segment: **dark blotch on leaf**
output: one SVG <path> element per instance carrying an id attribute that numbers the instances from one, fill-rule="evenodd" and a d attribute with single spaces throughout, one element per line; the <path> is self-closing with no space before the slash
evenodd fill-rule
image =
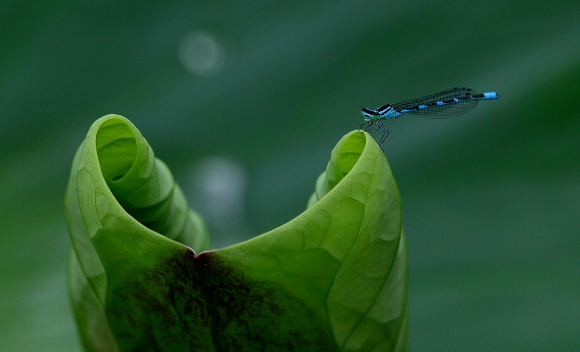
<path id="1" fill-rule="evenodd" d="M 167 259 L 152 270 L 127 276 L 126 284 L 116 287 L 110 295 L 107 312 L 122 350 L 138 350 L 253 351 L 327 351 L 338 350 L 327 322 L 323 321 L 312 311 L 277 284 L 252 280 L 230 266 L 215 252 L 208 252 L 195 256 L 191 250 Z"/>

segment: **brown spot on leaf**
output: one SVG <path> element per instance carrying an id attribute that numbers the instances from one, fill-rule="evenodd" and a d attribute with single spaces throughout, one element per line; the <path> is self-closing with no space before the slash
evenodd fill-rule
<path id="1" fill-rule="evenodd" d="M 107 314 L 116 337 L 122 350 L 136 351 L 140 350 L 251 351 L 269 350 L 274 351 L 331 351 L 337 349 L 328 322 L 323 321 L 312 311 L 278 285 L 249 278 L 220 258 L 218 252 L 206 252 L 197 256 L 190 250 L 168 258 L 153 269 L 129 274 L 125 283 L 111 290 L 107 304 Z"/>

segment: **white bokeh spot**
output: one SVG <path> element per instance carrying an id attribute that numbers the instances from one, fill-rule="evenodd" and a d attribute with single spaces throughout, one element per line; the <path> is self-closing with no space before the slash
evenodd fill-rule
<path id="1" fill-rule="evenodd" d="M 184 68 L 193 74 L 200 76 L 211 76 L 220 72 L 223 66 L 225 59 L 225 53 L 224 48 L 214 36 L 207 32 L 203 31 L 195 31 L 186 35 L 179 44 L 178 49 L 178 53 L 179 59 Z"/>

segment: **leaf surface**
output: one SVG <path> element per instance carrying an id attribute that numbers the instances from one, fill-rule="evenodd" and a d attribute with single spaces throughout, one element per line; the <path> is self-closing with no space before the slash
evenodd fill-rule
<path id="1" fill-rule="evenodd" d="M 154 156 L 152 149 L 130 121 L 118 115 L 108 115 L 94 122 L 74 159 L 65 202 L 65 207 L 72 246 L 69 267 L 69 289 L 82 343 L 86 351 L 171 350 L 222 351 L 288 350 L 319 351 L 401 351 L 406 348 L 407 322 L 407 259 L 399 193 L 386 158 L 372 137 L 359 131 L 348 133 L 335 147 L 325 173 L 319 177 L 307 210 L 290 222 L 253 239 L 225 249 L 210 251 L 209 236 L 203 219 L 187 205 L 183 194 L 166 165 Z"/>

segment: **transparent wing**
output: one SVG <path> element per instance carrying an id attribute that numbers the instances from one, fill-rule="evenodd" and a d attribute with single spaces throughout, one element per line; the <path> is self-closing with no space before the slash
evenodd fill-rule
<path id="1" fill-rule="evenodd" d="M 460 88 L 456 87 L 417 99 L 407 100 L 393 105 L 395 110 L 414 110 L 407 113 L 426 118 L 437 119 L 452 118 L 468 112 L 475 108 L 478 103 L 478 99 L 471 99 L 469 97 L 477 94 L 473 89 L 467 88 Z M 426 108 L 419 109 L 419 106 L 429 106 Z M 459 102 L 454 102 L 455 97 Z"/>

